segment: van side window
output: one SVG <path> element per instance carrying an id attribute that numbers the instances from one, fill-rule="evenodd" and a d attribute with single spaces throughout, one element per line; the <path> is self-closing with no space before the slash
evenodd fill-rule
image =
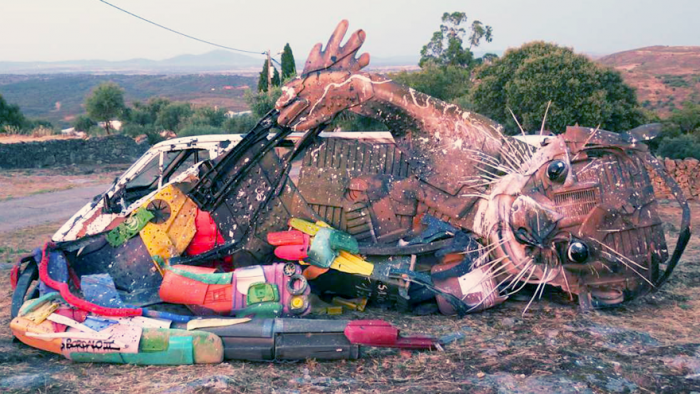
<path id="1" fill-rule="evenodd" d="M 161 175 L 160 168 L 160 154 L 151 159 L 136 176 L 126 183 L 123 195 L 127 207 L 138 200 L 158 189 L 159 185 L 163 185 L 169 182 L 199 162 L 205 160 L 209 160 L 209 152 L 204 149 L 188 149 L 184 150 L 176 150 L 163 153 L 163 170 Z"/>

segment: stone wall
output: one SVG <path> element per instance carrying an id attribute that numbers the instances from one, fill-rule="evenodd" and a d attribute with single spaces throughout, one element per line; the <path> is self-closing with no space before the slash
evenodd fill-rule
<path id="1" fill-rule="evenodd" d="M 697 199 L 700 194 L 700 161 L 693 158 L 688 158 L 681 160 L 663 159 L 659 158 L 669 175 L 674 178 L 681 188 L 684 194 L 687 199 Z M 666 186 L 661 178 L 655 172 L 650 170 L 649 172 L 657 197 L 664 198 L 672 198 L 670 191 Z"/>
<path id="2" fill-rule="evenodd" d="M 7 144 L 0 144 L 0 168 L 8 169 L 25 168 L 41 168 L 79 164 L 106 164 L 131 163 L 143 154 L 150 146 L 146 143 L 137 144 L 133 139 L 122 135 L 105 136 L 85 140 L 81 139 L 54 140 L 31 142 L 26 142 Z"/>

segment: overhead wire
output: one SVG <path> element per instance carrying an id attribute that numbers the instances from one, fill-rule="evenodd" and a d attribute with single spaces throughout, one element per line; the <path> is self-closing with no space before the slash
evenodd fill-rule
<path id="1" fill-rule="evenodd" d="M 105 4 L 129 15 L 153 25 L 171 32 L 185 37 L 200 42 L 227 50 L 260 55 L 265 55 L 267 51 L 262 51 L 258 52 L 234 48 L 219 44 L 192 36 L 178 31 L 162 25 L 133 13 L 108 2 L 104 0 L 97 0 Z"/>

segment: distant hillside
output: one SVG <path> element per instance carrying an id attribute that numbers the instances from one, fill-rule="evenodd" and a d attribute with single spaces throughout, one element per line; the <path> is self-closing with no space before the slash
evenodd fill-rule
<path id="1" fill-rule="evenodd" d="M 256 86 L 258 78 L 236 75 L 119 75 L 52 74 L 48 75 L 0 75 L 0 93 L 8 102 L 19 105 L 24 114 L 30 117 L 46 119 L 60 126 L 66 126 L 74 116 L 84 113 L 83 103 L 86 97 L 95 86 L 108 81 L 115 82 L 125 90 L 125 97 L 128 102 L 136 100 L 144 101 L 152 97 L 164 97 L 174 100 L 187 101 L 197 105 L 210 105 L 236 111 L 248 109 L 242 97 L 245 89 Z"/>
<path id="2" fill-rule="evenodd" d="M 661 115 L 666 115 L 672 110 L 681 106 L 684 101 L 691 101 L 700 103 L 700 46 L 682 46 L 678 47 L 660 46 L 653 46 L 612 54 L 596 60 L 601 63 L 619 70 L 627 83 L 636 88 L 639 100 L 645 107 L 656 111 Z"/>
<path id="3" fill-rule="evenodd" d="M 265 60 L 263 56 L 248 56 L 222 50 L 216 50 L 197 55 L 187 54 L 163 60 L 135 59 L 120 61 L 92 60 L 77 60 L 53 62 L 12 62 L 0 61 L 0 74 L 43 74 L 66 73 L 97 74 L 178 74 L 207 73 L 238 73 L 255 74 L 259 73 Z M 419 56 L 396 56 L 394 57 L 372 57 L 370 68 L 375 69 L 410 66 L 417 67 Z M 297 68 L 302 71 L 305 58 L 297 54 Z"/>
<path id="4" fill-rule="evenodd" d="M 52 62 L 6 62 L 0 61 L 0 73 L 9 74 L 89 73 L 112 73 L 127 74 L 144 73 L 177 74 L 208 72 L 226 72 L 246 70 L 251 71 L 261 68 L 264 60 L 262 56 L 253 57 L 222 50 L 216 50 L 198 55 L 182 55 L 163 60 L 137 59 L 132 59 L 121 61 L 91 60 L 79 60 Z"/>

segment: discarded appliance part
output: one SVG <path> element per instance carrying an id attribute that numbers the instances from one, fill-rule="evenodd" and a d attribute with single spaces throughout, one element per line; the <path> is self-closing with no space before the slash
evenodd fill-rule
<path id="1" fill-rule="evenodd" d="M 277 257 L 288 260 L 302 260 L 316 267 L 324 269 L 329 268 L 355 275 L 370 276 L 374 269 L 374 265 L 364 260 L 358 255 L 359 245 L 353 237 L 346 233 L 332 228 L 327 224 L 320 221 L 314 224 L 298 218 L 292 218 L 289 222 L 290 227 L 296 229 L 283 232 L 267 233 L 268 243 L 276 247 L 274 252 Z"/>
<path id="2" fill-rule="evenodd" d="M 225 348 L 225 359 L 256 360 L 296 360 L 309 358 L 322 359 L 357 359 L 360 355 L 360 346 L 389 347 L 393 348 L 435 350 L 437 342 L 433 338 L 422 336 L 400 337 L 399 330 L 383 320 L 362 320 L 358 321 L 302 319 L 254 319 L 249 322 L 222 327 L 213 327 L 197 329 L 215 334 L 222 338 Z"/>
<path id="3" fill-rule="evenodd" d="M 139 329 L 140 337 L 133 343 L 137 348 L 135 352 L 113 351 L 93 351 L 91 346 L 82 346 L 76 347 L 77 351 L 63 353 L 66 357 L 74 361 L 96 363 L 94 362 L 145 365 L 175 365 L 220 363 L 224 358 L 224 346 L 222 341 L 218 336 L 209 333 L 174 329 L 150 328 Z M 110 327 L 135 327 L 118 324 Z"/>
<path id="4" fill-rule="evenodd" d="M 276 263 L 271 265 L 244 267 L 228 273 L 216 273 L 214 268 L 177 265 L 170 267 L 166 270 L 160 290 L 161 299 L 166 302 L 187 305 L 198 315 L 216 314 L 246 316 L 254 311 L 263 311 L 268 314 L 278 310 L 277 305 L 282 305 L 281 313 L 298 315 L 309 313 L 308 302 L 302 302 L 305 308 L 295 304 L 294 312 L 290 311 L 291 299 L 296 296 L 307 298 L 310 292 L 306 280 L 301 274 L 301 268 L 296 265 L 296 273 L 290 277 L 284 272 L 290 268 L 285 263 Z M 253 308 L 254 304 L 266 304 L 275 302 L 275 306 Z"/>
<path id="5" fill-rule="evenodd" d="M 196 330 L 210 332 L 222 338 L 224 346 L 224 359 L 232 359 L 257 361 L 317 359 L 357 359 L 360 355 L 359 345 L 351 343 L 343 333 L 349 321 L 337 320 L 293 319 L 254 319 L 249 322 L 230 326 L 203 328 Z"/>
<path id="6" fill-rule="evenodd" d="M 349 322 L 344 331 L 351 343 L 367 346 L 380 347 L 386 347 L 408 349 L 412 349 L 435 350 L 438 342 L 435 338 L 423 336 L 415 336 L 403 337 L 399 335 L 399 330 L 386 321 L 380 320 L 358 320 Z"/>
<path id="7" fill-rule="evenodd" d="M 479 311 L 487 309 L 506 301 L 504 297 L 500 297 L 497 287 L 497 282 L 488 274 L 488 270 L 482 267 L 475 268 L 463 273 L 461 270 L 457 270 L 453 275 L 448 276 L 444 279 L 435 279 L 438 274 L 447 272 L 462 265 L 469 264 L 462 261 L 461 262 L 433 266 L 431 274 L 435 287 L 460 299 L 473 311 Z M 439 309 L 442 314 L 449 315 L 453 315 L 457 313 L 452 305 L 441 295 L 436 296 Z"/>

